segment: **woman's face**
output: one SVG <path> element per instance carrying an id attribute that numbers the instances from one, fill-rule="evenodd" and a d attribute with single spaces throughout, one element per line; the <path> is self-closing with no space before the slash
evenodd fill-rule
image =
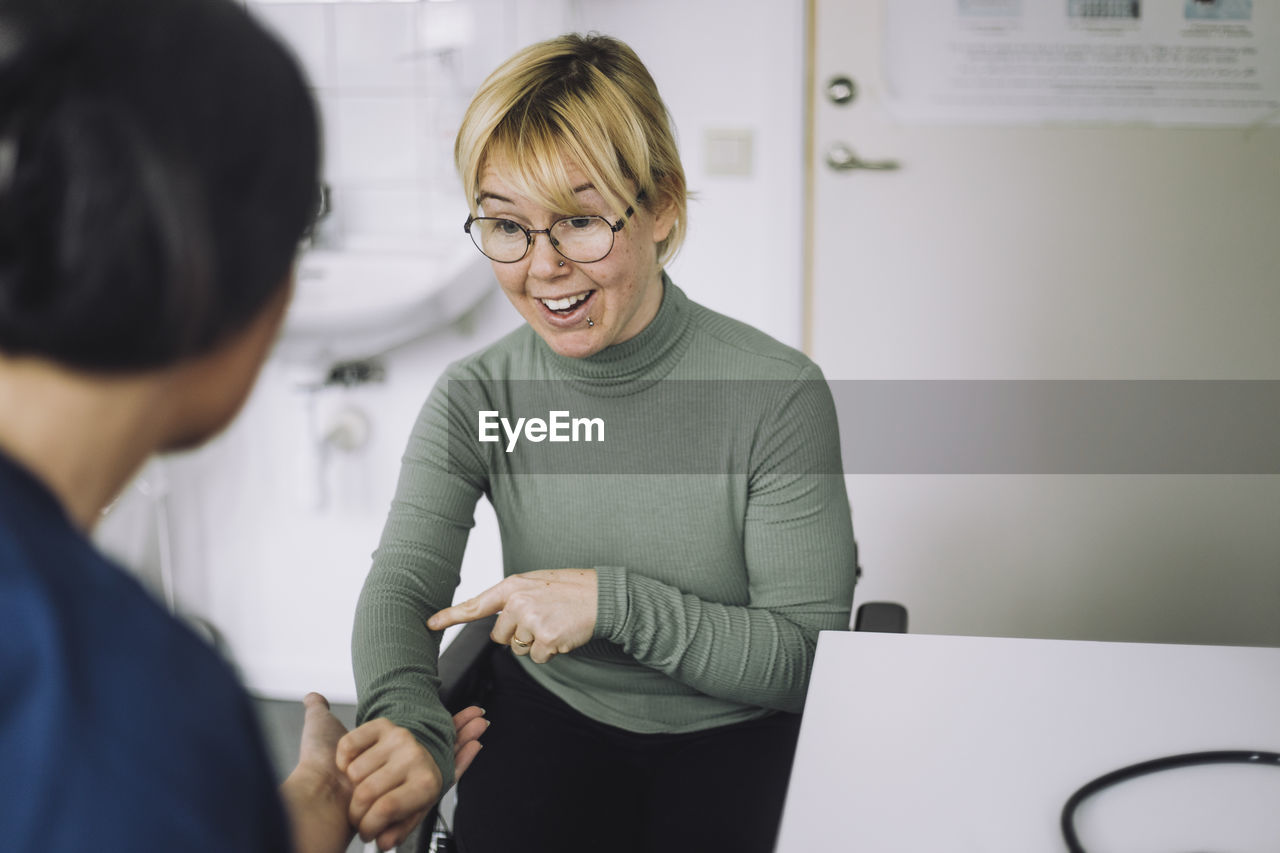
<path id="1" fill-rule="evenodd" d="M 572 357 L 586 357 L 637 335 L 656 315 L 662 299 L 661 270 L 657 262 L 657 245 L 669 234 L 674 220 L 670 209 L 655 214 L 636 201 L 635 212 L 615 234 L 612 250 L 603 259 L 590 263 L 577 263 L 559 255 L 545 234 L 538 234 L 527 254 L 519 262 L 491 264 L 504 293 L 527 322 L 557 354 Z M 567 213 L 548 211 L 517 193 L 505 179 L 502 161 L 487 163 L 480 176 L 480 206 L 484 216 L 510 219 L 529 230 L 546 229 Z M 567 171 L 575 189 L 580 209 L 568 212 L 577 215 L 599 215 L 616 224 L 617 215 L 580 169 L 569 163 Z M 555 310 L 547 305 L 548 301 L 578 300 L 566 309 Z"/>

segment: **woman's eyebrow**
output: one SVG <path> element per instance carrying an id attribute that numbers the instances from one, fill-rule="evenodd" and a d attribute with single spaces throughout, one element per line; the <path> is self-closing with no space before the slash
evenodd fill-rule
<path id="1" fill-rule="evenodd" d="M 515 204 L 512 200 L 497 193 L 489 191 L 482 190 L 477 197 L 477 202 L 479 203 L 489 199 L 510 204 Z M 594 183 L 588 182 L 572 189 L 575 194 L 595 189 Z"/>

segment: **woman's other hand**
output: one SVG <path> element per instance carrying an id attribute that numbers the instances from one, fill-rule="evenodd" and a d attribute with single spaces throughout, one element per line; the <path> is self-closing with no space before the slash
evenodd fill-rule
<path id="1" fill-rule="evenodd" d="M 356 728 L 339 741 L 336 754 L 337 767 L 344 772 L 353 786 L 348 816 L 351 824 L 365 842 L 376 839 L 379 849 L 388 850 L 402 842 L 443 794 L 443 779 L 436 762 L 409 731 L 385 719 L 376 719 Z M 456 738 L 454 753 L 455 777 L 461 777 L 481 749 L 479 738 L 489 725 L 481 708 L 472 705 L 453 716 Z"/>
<path id="2" fill-rule="evenodd" d="M 510 646 L 516 655 L 528 655 L 535 663 L 545 663 L 558 654 L 564 654 L 586 643 L 592 636 L 595 627 L 597 608 L 597 577 L 594 569 L 560 569 L 537 571 L 512 575 L 473 598 L 438 612 L 428 620 L 428 627 L 434 631 L 499 613 L 491 637 L 495 642 Z"/>

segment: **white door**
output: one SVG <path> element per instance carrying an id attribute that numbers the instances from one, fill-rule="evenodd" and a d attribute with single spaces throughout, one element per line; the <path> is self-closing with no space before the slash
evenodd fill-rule
<path id="1" fill-rule="evenodd" d="M 810 207 L 813 260 L 809 281 L 806 336 L 812 354 L 832 380 L 1280 379 L 1280 128 L 1177 128 L 1123 124 L 911 123 L 891 118 L 885 68 L 884 0 L 816 0 L 811 4 L 813 167 Z M 894 598 L 910 607 L 913 629 L 923 632 L 1280 645 L 1280 475 L 1240 476 L 851 473 L 848 479 L 865 574 L 858 600 Z M 897 161 L 897 170 L 833 169 L 826 160 L 848 160 L 850 151 L 867 162 Z M 946 16 L 983 3 L 944 0 L 932 14 Z M 849 103 L 835 103 L 850 87 L 831 82 L 844 76 L 857 91 Z M 1258 15 L 1277 14 L 1268 4 L 1252 4 Z"/>

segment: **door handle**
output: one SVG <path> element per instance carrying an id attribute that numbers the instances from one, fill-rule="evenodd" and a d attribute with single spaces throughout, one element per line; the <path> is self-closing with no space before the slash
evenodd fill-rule
<path id="1" fill-rule="evenodd" d="M 884 160 L 874 161 L 862 160 L 847 144 L 840 142 L 836 142 L 829 147 L 826 157 L 826 163 L 832 170 L 839 171 L 865 170 L 882 171 L 899 170 L 902 164 L 896 160 Z"/>
<path id="2" fill-rule="evenodd" d="M 842 75 L 831 78 L 827 85 L 827 95 L 832 104 L 839 106 L 844 106 L 853 102 L 857 95 L 857 86 L 851 78 Z"/>

